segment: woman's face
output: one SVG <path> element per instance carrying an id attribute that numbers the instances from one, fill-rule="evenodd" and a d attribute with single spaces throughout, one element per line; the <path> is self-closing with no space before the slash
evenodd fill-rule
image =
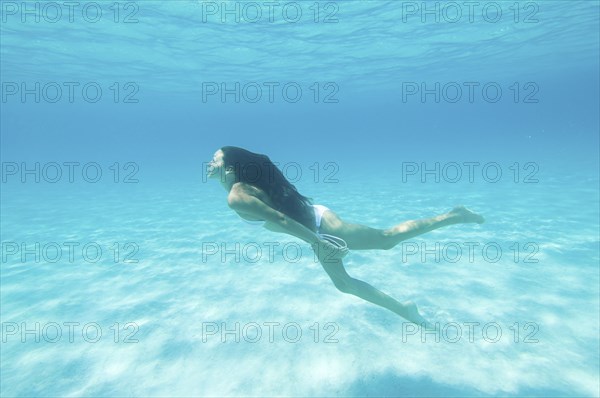
<path id="1" fill-rule="evenodd" d="M 222 171 L 224 167 L 224 152 L 220 149 L 216 151 L 211 162 L 210 161 L 208 165 L 207 178 L 216 178 L 220 176 Z"/>

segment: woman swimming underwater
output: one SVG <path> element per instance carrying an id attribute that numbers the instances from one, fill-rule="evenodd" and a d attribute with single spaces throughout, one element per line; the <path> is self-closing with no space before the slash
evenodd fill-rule
<path id="1" fill-rule="evenodd" d="M 405 240 L 445 226 L 464 223 L 483 223 L 485 219 L 462 206 L 456 207 L 447 213 L 426 219 L 407 221 L 387 229 L 377 229 L 362 225 L 345 222 L 333 210 L 321 205 L 313 205 L 310 199 L 300 194 L 266 155 L 257 154 L 238 147 L 225 146 L 215 152 L 213 159 L 208 165 L 207 174 L 209 178 L 218 179 L 228 193 L 227 201 L 230 208 L 244 219 L 254 221 L 265 221 L 264 228 L 294 236 L 310 244 L 322 266 L 333 282 L 337 289 L 388 309 L 408 320 L 419 325 L 428 324 L 420 314 L 415 304 L 410 301 L 401 303 L 363 281 L 350 277 L 343 266 L 342 258 L 351 250 L 388 250 Z"/>

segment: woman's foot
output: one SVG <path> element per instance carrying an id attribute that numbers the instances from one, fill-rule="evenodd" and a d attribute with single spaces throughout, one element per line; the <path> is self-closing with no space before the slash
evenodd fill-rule
<path id="1" fill-rule="evenodd" d="M 463 206 L 457 206 L 452 209 L 448 214 L 454 218 L 460 223 L 474 223 L 481 224 L 485 222 L 485 219 L 480 215 L 471 211 Z"/>
<path id="2" fill-rule="evenodd" d="M 401 304 L 403 305 L 405 314 L 401 315 L 408 320 L 420 326 L 426 326 L 430 324 L 423 318 L 419 312 L 416 304 L 412 301 L 408 301 Z"/>

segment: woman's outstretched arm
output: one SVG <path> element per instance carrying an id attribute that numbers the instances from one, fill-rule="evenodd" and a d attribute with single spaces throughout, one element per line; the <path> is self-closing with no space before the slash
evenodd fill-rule
<path id="1" fill-rule="evenodd" d="M 337 289 L 344 293 L 351 294 L 377 305 L 388 309 L 406 319 L 414 323 L 429 328 L 433 327 L 419 314 L 417 307 L 413 302 L 409 301 L 401 303 L 390 296 L 385 294 L 366 282 L 350 277 L 344 267 L 341 259 L 332 259 L 319 256 L 320 263 L 333 282 Z"/>
<path id="2" fill-rule="evenodd" d="M 296 237 L 310 244 L 313 249 L 331 258 L 341 258 L 347 254 L 348 249 L 339 250 L 329 242 L 325 241 L 317 234 L 285 214 L 272 208 L 257 197 L 249 195 L 242 190 L 236 190 L 233 187 L 228 198 L 228 205 L 236 212 L 265 220 L 265 228 L 276 232 L 285 233 Z"/>
<path id="3" fill-rule="evenodd" d="M 317 243 L 321 240 L 317 234 L 278 210 L 274 209 L 255 196 L 250 195 L 241 189 L 237 189 L 233 187 L 228 197 L 228 204 L 234 211 L 265 220 L 265 228 L 278 232 L 283 232 L 296 237 L 312 245 Z"/>

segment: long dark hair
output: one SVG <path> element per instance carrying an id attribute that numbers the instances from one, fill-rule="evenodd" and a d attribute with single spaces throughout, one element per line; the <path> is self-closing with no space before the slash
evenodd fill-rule
<path id="1" fill-rule="evenodd" d="M 274 204 L 276 210 L 280 211 L 311 230 L 316 231 L 314 215 L 311 205 L 313 199 L 301 195 L 294 186 L 287 180 L 283 174 L 266 155 L 258 154 L 239 147 L 231 146 L 225 146 L 221 148 L 224 154 L 223 160 L 225 169 L 233 166 L 237 182 L 243 182 L 257 187 L 265 192 Z"/>

